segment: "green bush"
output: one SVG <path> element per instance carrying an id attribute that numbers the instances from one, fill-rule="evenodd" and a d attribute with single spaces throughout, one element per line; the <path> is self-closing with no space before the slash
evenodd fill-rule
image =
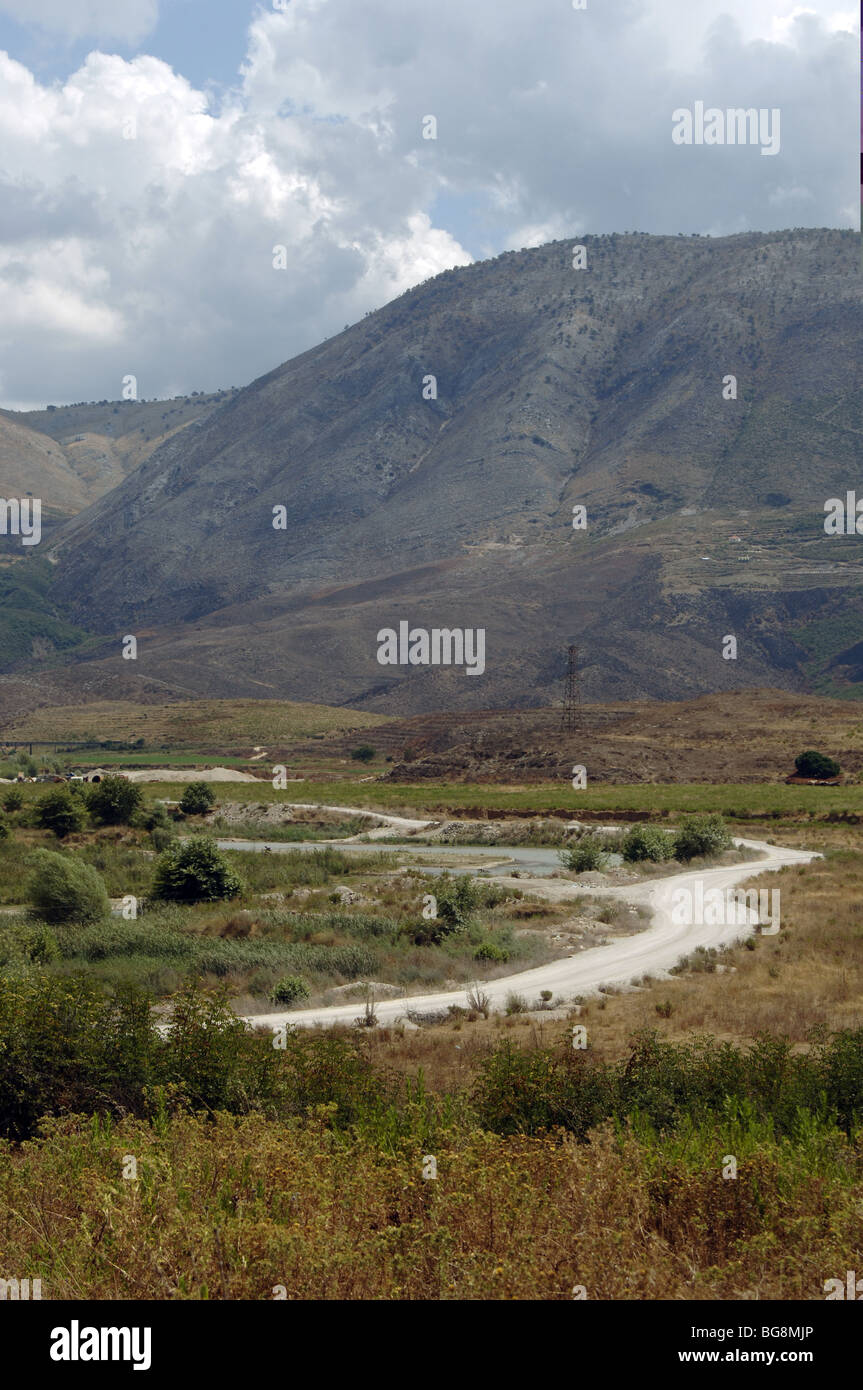
<path id="1" fill-rule="evenodd" d="M 132 818 L 131 823 L 137 828 L 151 831 L 156 828 L 172 828 L 173 822 L 164 804 L 160 802 L 142 804 Z"/>
<path id="2" fill-rule="evenodd" d="M 6 812 L 13 813 L 21 809 L 24 799 L 20 790 L 13 788 L 4 795 L 3 802 L 3 807 Z"/>
<path id="3" fill-rule="evenodd" d="M 161 853 L 167 849 L 176 838 L 176 832 L 172 827 L 154 826 L 150 832 L 151 841 L 156 852 Z"/>
<path id="4" fill-rule="evenodd" d="M 288 1006 L 300 1000 L 307 999 L 310 995 L 310 989 L 306 982 L 299 976 L 284 976 L 276 983 L 271 992 L 270 997 L 271 1002 L 278 1005 Z"/>
<path id="5" fill-rule="evenodd" d="M 201 781 L 187 784 L 180 801 L 180 810 L 188 815 L 203 815 L 209 812 L 216 800 L 216 795 L 209 783 Z"/>
<path id="6" fill-rule="evenodd" d="M 57 938 L 45 923 L 28 920 L 24 914 L 17 916 L 7 914 L 0 930 L 0 967 L 18 963 L 33 964 L 49 964 L 60 959 L 61 954 Z"/>
<path id="7" fill-rule="evenodd" d="M 182 901 L 207 901 L 235 898 L 241 890 L 242 882 L 212 840 L 202 837 L 194 837 L 176 841 L 163 852 L 157 864 L 152 894 L 155 899 Z"/>
<path id="8" fill-rule="evenodd" d="M 467 875 L 454 878 L 442 878 L 438 880 L 436 896 L 438 918 L 443 927 L 443 935 L 460 930 L 467 926 L 473 914 L 479 905 L 480 895 L 477 887 Z"/>
<path id="9" fill-rule="evenodd" d="M 38 916 L 50 923 L 73 922 L 84 923 L 95 922 L 109 913 L 110 905 L 104 881 L 94 868 L 73 856 L 39 849 L 30 858 L 31 871 L 25 889 L 27 899 Z"/>
<path id="10" fill-rule="evenodd" d="M 3 816 L 0 816 L 0 841 L 1 841 L 9 837 L 9 828 Z"/>
<path id="11" fill-rule="evenodd" d="M 659 828 L 647 825 L 635 825 L 629 831 L 622 841 L 622 854 L 625 861 L 630 862 L 650 861 L 655 862 L 663 862 L 672 856 L 674 847 L 672 837 Z"/>
<path id="12" fill-rule="evenodd" d="M 510 956 L 509 951 L 493 942 L 488 941 L 480 944 L 474 952 L 473 960 L 499 963 L 503 963 L 509 960 Z"/>
<path id="13" fill-rule="evenodd" d="M 111 774 L 92 786 L 88 796 L 88 806 L 92 817 L 96 823 L 105 825 L 128 824 L 141 805 L 143 799 L 141 788 L 120 775 Z"/>
<path id="14" fill-rule="evenodd" d="M 795 767 L 798 775 L 806 778 L 817 779 L 827 779 L 835 777 L 840 773 L 840 764 L 834 760 L 814 750 L 809 750 L 804 752 L 795 759 Z"/>
<path id="15" fill-rule="evenodd" d="M 366 763 L 370 762 L 375 756 L 376 751 L 371 745 L 365 744 L 352 750 L 350 756 L 354 760 Z"/>
<path id="16" fill-rule="evenodd" d="M 41 828 L 51 830 L 59 839 L 82 829 L 86 820 L 86 812 L 79 799 L 75 797 L 67 787 L 57 787 L 37 801 L 34 813 L 35 823 Z"/>
<path id="17" fill-rule="evenodd" d="M 733 840 L 720 813 L 684 816 L 673 841 L 674 857 L 683 862 L 699 857 L 716 856 L 731 847 Z"/>
<path id="18" fill-rule="evenodd" d="M 600 839 L 596 835 L 590 834 L 584 836 L 574 845 L 560 851 L 558 856 L 562 864 L 572 872 L 579 873 L 592 870 L 601 870 L 605 865 L 607 858 L 607 853 Z"/>

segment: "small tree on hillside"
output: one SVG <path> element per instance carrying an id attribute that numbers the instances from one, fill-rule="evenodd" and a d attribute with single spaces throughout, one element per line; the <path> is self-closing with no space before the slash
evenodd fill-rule
<path id="1" fill-rule="evenodd" d="M 363 744 L 352 750 L 350 757 L 354 760 L 366 763 L 370 762 L 375 756 L 375 750 L 370 744 Z"/>
<path id="2" fill-rule="evenodd" d="M 836 777 L 841 772 L 839 763 L 815 750 L 809 750 L 804 752 L 795 759 L 795 766 L 797 774 L 802 777 L 814 779 L 828 779 Z"/>
<path id="3" fill-rule="evenodd" d="M 212 808 L 216 800 L 216 794 L 207 782 L 199 781 L 187 784 L 180 801 L 180 808 L 186 815 L 204 815 Z"/>
<path id="4" fill-rule="evenodd" d="M 127 824 L 142 803 L 142 792 L 139 786 L 116 774 L 106 776 L 100 783 L 93 785 L 88 797 L 88 805 L 91 815 L 98 825 Z"/>

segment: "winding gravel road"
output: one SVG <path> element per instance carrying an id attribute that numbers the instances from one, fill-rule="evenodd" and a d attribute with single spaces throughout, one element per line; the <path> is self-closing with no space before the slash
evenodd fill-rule
<path id="1" fill-rule="evenodd" d="M 586 893 L 646 906 L 651 911 L 651 926 L 642 932 L 515 974 L 481 983 L 494 1011 L 503 1009 L 509 992 L 521 993 L 533 1004 L 541 990 L 552 990 L 556 1000 L 596 993 L 601 986 L 624 986 L 646 975 L 660 976 L 698 947 L 717 948 L 748 937 L 758 926 L 757 913 L 747 912 L 747 920 L 683 926 L 672 917 L 675 890 L 686 889 L 695 894 L 700 880 L 704 891 L 733 889 L 757 875 L 807 863 L 821 855 L 739 838 L 734 843 L 762 857 L 744 863 L 681 873 L 625 887 L 600 888 L 557 879 L 495 878 L 495 882 L 557 903 Z M 459 989 L 431 994 L 405 996 L 374 1003 L 378 1023 L 392 1024 L 408 1014 L 437 1013 L 453 1005 L 468 1007 L 468 989 Z M 246 1021 L 260 1027 L 305 1026 L 352 1023 L 363 1010 L 356 1000 L 346 1005 L 291 1010 L 251 1016 Z"/>

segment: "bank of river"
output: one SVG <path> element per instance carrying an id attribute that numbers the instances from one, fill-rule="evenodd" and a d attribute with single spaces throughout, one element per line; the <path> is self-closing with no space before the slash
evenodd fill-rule
<path id="1" fill-rule="evenodd" d="M 344 854 L 379 855 L 384 852 L 398 856 L 400 863 L 403 856 L 428 874 L 459 873 L 482 877 L 511 876 L 514 869 L 529 876 L 545 877 L 562 869 L 557 849 L 536 847 L 504 847 L 492 852 L 489 846 L 448 845 L 386 846 L 371 844 L 346 843 L 340 840 L 319 840 L 312 842 L 270 842 L 235 838 L 217 840 L 219 849 L 261 851 L 277 853 L 302 851 L 314 848 L 331 847 Z M 610 854 L 607 859 L 610 866 L 619 865 L 622 861 L 620 854 Z"/>

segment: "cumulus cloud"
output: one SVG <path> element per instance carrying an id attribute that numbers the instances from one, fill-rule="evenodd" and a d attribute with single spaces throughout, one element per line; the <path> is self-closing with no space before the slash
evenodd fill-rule
<path id="1" fill-rule="evenodd" d="M 69 38 L 118 39 L 133 45 L 152 32 L 158 19 L 158 0 L 0 0 L 0 13 L 18 21 Z"/>
<path id="2" fill-rule="evenodd" d="M 794 225 L 850 225 L 856 216 L 856 42 L 831 15 L 792 14 L 776 0 L 771 9 L 787 20 L 777 42 L 766 8 L 760 33 L 747 38 L 733 19 L 707 16 L 699 32 L 698 61 L 667 17 L 679 0 L 630 0 L 577 12 L 555 0 L 501 7 L 497 0 L 437 0 L 433 6 L 391 0 L 292 0 L 286 10 L 261 9 L 253 15 L 237 87 L 219 105 L 158 58 L 94 53 L 63 84 L 41 85 L 21 63 L 0 55 L 0 293 L 12 309 L 0 331 L 0 398 L 9 404 L 116 397 L 124 375 L 135 374 L 142 396 L 244 383 L 427 277 L 472 257 L 587 232 L 614 230 L 723 232 Z M 782 108 L 782 153 L 764 160 L 757 149 L 679 147 L 671 141 L 672 111 L 699 99 L 710 105 Z M 438 138 L 423 139 L 430 115 Z"/>

